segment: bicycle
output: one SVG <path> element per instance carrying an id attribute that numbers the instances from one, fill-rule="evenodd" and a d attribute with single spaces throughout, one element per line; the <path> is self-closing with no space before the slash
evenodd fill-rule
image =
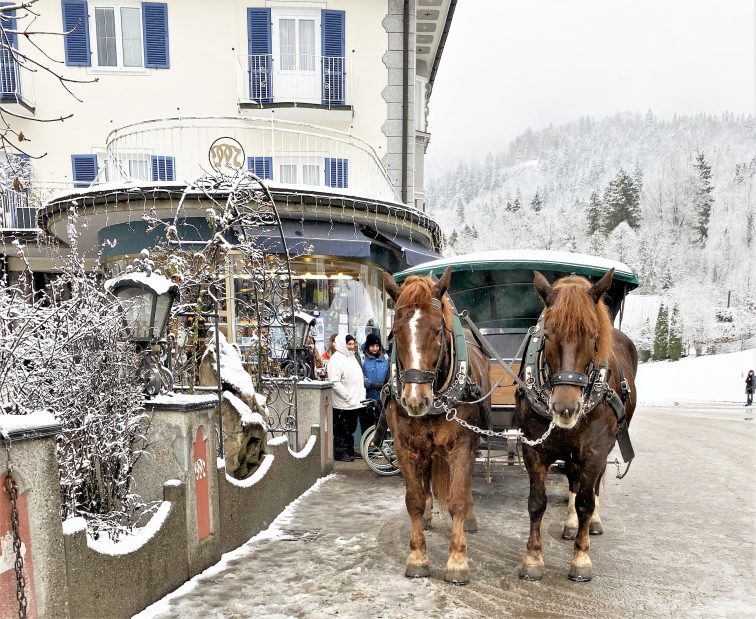
<path id="1" fill-rule="evenodd" d="M 360 451 L 364 460 L 372 471 L 382 476 L 393 476 L 400 473 L 395 452 L 393 438 L 387 428 L 380 447 L 374 444 L 373 440 L 377 429 L 377 424 L 381 411 L 381 403 L 376 400 L 367 400 L 362 402 L 368 410 L 373 413 L 376 423 L 364 432 L 360 444 Z"/>

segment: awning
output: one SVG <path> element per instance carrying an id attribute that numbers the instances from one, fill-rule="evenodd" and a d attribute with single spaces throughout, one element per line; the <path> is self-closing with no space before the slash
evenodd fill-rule
<path id="1" fill-rule="evenodd" d="M 418 242 L 413 241 L 408 238 L 398 237 L 395 238 L 383 236 L 387 243 L 394 246 L 401 252 L 406 268 L 412 267 L 441 258 L 440 254 L 422 245 Z"/>
<path id="2" fill-rule="evenodd" d="M 345 224 L 326 221 L 319 222 L 311 221 L 282 221 L 282 229 L 289 255 L 293 257 L 309 253 L 324 255 L 359 258 L 370 258 L 370 252 L 371 240 L 367 237 L 353 224 Z M 249 228 L 246 232 L 262 250 L 268 253 L 285 253 L 278 227 L 266 226 L 259 228 Z M 306 251 L 312 245 L 313 252 Z"/>

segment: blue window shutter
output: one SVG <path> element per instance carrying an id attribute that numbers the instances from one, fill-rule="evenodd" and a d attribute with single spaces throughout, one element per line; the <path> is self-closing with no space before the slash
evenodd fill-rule
<path id="1" fill-rule="evenodd" d="M 175 180 L 175 161 L 173 156 L 157 156 L 153 155 L 151 158 L 151 177 L 153 181 L 171 181 Z"/>
<path id="2" fill-rule="evenodd" d="M 98 173 L 97 156 L 92 154 L 71 155 L 72 163 L 72 172 L 75 187 L 87 187 L 94 181 Z"/>
<path id="3" fill-rule="evenodd" d="M 0 72 L 0 97 L 4 100 L 11 99 L 15 100 L 18 94 L 17 71 L 17 65 L 16 60 L 12 51 L 6 48 L 2 48 L 0 52 L 0 64 L 2 68 Z M 14 10 L 3 14 L 3 26 L 7 39 L 2 42 L 14 48 L 18 48 L 18 37 L 17 33 L 8 31 L 17 29 L 16 11 Z M 0 2 L 0 6 L 6 6 L 12 3 L 8 2 Z"/>
<path id="4" fill-rule="evenodd" d="M 272 103 L 271 59 L 272 47 L 271 22 L 271 12 L 269 8 L 247 8 L 248 24 L 248 55 L 249 77 L 249 98 L 259 103 Z"/>
<path id="5" fill-rule="evenodd" d="M 248 157 L 248 169 L 262 179 L 272 179 L 272 157 Z"/>
<path id="6" fill-rule="evenodd" d="M 167 3 L 142 2 L 143 35 L 144 45 L 144 66 L 148 68 L 169 69 L 169 49 Z"/>
<path id="7" fill-rule="evenodd" d="M 339 188 L 348 188 L 348 159 L 336 158 L 325 158 L 325 163 L 324 167 L 325 173 L 325 185 L 330 187 Z"/>
<path id="8" fill-rule="evenodd" d="M 68 66 L 91 66 L 90 54 L 88 20 L 88 9 L 86 0 L 62 0 L 63 30 L 68 33 L 64 37 L 65 61 Z"/>
<path id="9" fill-rule="evenodd" d="M 322 104 L 327 105 L 343 105 L 345 101 L 345 73 L 344 69 L 345 53 L 345 11 L 325 10 L 321 10 L 322 53 L 322 72 L 323 76 L 322 83 Z"/>

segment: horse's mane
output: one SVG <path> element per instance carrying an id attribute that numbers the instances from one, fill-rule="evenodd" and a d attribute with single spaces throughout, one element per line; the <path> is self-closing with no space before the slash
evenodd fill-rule
<path id="1" fill-rule="evenodd" d="M 412 306 L 425 307 L 432 303 L 435 283 L 431 278 L 422 276 L 409 276 L 401 286 L 399 296 L 396 302 L 396 306 L 408 307 Z M 452 308 L 448 299 L 448 295 L 444 294 L 441 300 L 444 317 L 447 326 L 452 325 Z"/>
<path id="2" fill-rule="evenodd" d="M 612 347 L 612 323 L 607 305 L 602 301 L 596 304 L 588 292 L 592 285 L 587 279 L 577 276 L 568 276 L 554 284 L 555 300 L 552 306 L 546 309 L 546 318 L 562 336 L 568 339 L 585 336 L 597 335 L 597 350 L 595 354 L 595 361 L 608 363 Z"/>

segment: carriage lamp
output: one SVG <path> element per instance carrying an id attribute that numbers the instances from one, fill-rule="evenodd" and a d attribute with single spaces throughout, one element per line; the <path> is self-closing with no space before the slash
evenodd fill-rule
<path id="1" fill-rule="evenodd" d="M 171 307 L 178 294 L 178 285 L 153 270 L 155 265 L 149 258 L 149 252 L 143 249 L 139 257 L 125 273 L 105 282 L 105 288 L 119 300 L 124 311 L 126 328 L 131 339 L 135 342 L 140 358 L 140 373 L 144 386 L 144 393 L 148 396 L 154 396 L 164 387 L 169 390 L 173 389 L 169 370 L 162 365 L 161 358 L 167 351 L 167 343 L 162 336 L 168 321 Z"/>

